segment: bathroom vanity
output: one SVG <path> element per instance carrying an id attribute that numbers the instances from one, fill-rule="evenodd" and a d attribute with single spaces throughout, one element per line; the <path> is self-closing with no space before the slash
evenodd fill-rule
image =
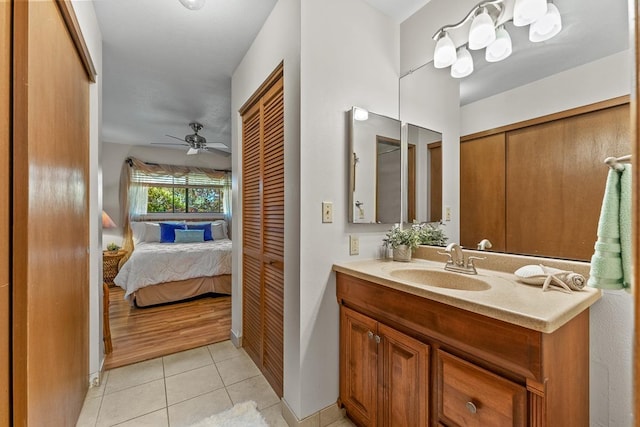
<path id="1" fill-rule="evenodd" d="M 477 276 L 442 271 L 443 263 L 421 260 L 404 263 L 376 260 L 367 260 L 333 265 L 337 280 L 337 296 L 340 307 L 340 403 L 355 423 L 361 426 L 536 426 L 589 426 L 589 307 L 601 297 L 601 291 L 589 288 L 569 294 L 554 290 L 543 292 L 540 287 L 517 283 L 514 275 L 506 272 L 478 269 Z"/>

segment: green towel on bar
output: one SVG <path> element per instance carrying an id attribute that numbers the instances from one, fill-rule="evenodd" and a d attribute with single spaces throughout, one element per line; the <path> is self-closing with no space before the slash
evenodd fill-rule
<path id="1" fill-rule="evenodd" d="M 624 171 L 609 170 L 599 222 L 594 254 L 591 259 L 591 269 L 588 285 L 594 287 L 605 289 L 625 289 L 629 291 L 631 287 L 631 269 L 632 265 L 631 254 L 631 165 L 626 163 Z"/>

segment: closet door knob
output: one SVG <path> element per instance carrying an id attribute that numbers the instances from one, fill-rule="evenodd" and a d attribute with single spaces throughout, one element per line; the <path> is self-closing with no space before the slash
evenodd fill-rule
<path id="1" fill-rule="evenodd" d="M 373 339 L 374 335 L 372 331 L 368 331 L 368 333 L 367 334 L 369 339 Z"/>

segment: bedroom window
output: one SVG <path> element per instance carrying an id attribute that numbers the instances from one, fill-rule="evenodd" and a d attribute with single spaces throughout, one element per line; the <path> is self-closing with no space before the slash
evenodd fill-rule
<path id="1" fill-rule="evenodd" d="M 147 213 L 224 213 L 223 192 L 223 187 L 196 187 L 198 188 L 149 186 L 148 188 Z"/>

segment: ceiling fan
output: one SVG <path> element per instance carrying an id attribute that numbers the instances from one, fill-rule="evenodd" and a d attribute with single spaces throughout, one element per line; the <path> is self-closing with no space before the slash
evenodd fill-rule
<path id="1" fill-rule="evenodd" d="M 208 152 L 215 152 L 226 157 L 230 156 L 230 153 L 221 149 L 228 149 L 227 145 L 219 142 L 208 144 L 206 138 L 197 133 L 204 127 L 201 123 L 193 122 L 188 125 L 194 132 L 194 134 L 189 134 L 182 138 L 177 137 L 170 135 L 165 135 L 168 137 L 183 141 L 183 143 L 151 143 L 155 145 L 177 145 L 189 147 L 187 151 L 187 155 L 193 155 Z"/>

